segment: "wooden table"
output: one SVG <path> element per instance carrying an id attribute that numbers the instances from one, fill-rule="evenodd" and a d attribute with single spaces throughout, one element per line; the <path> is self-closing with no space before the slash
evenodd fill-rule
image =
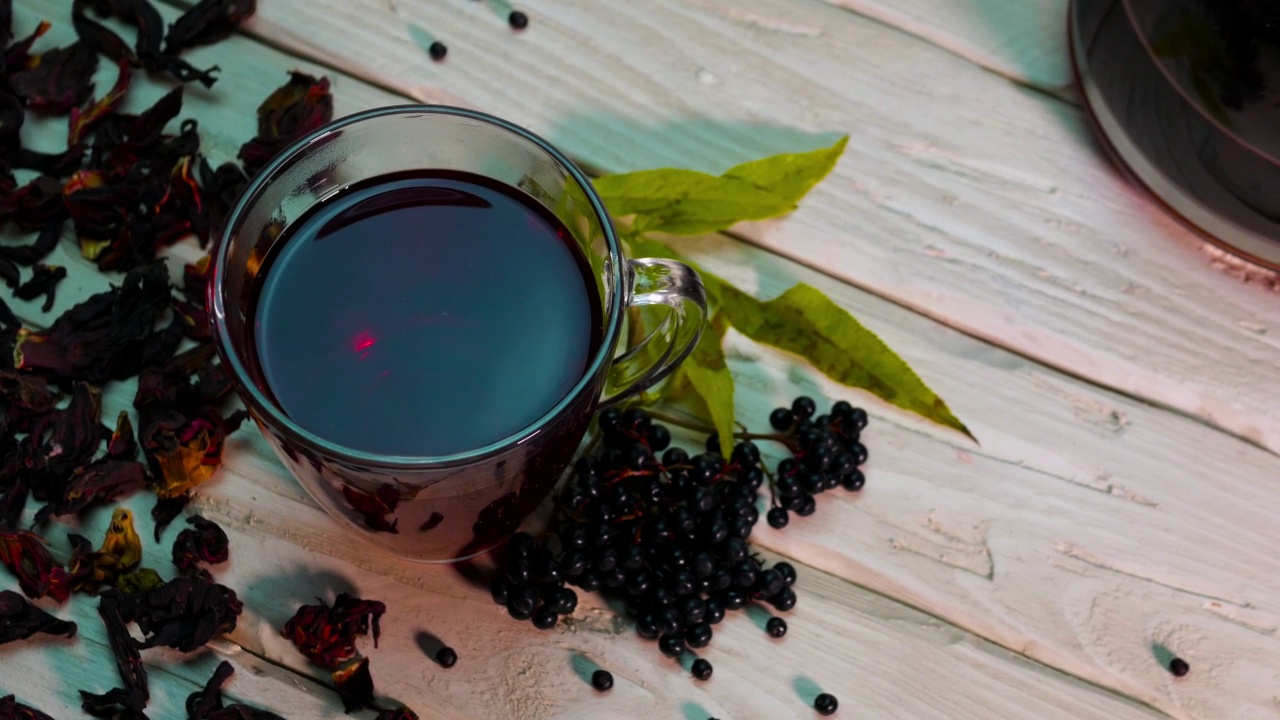
<path id="1" fill-rule="evenodd" d="M 505 27 L 506 0 L 263 0 L 245 35 L 190 54 L 194 64 L 223 67 L 213 91 L 189 88 L 184 116 L 196 116 L 212 159 L 228 159 L 255 128 L 254 106 L 294 68 L 331 77 L 339 114 L 411 100 L 474 106 L 542 133 L 595 172 L 674 165 L 713 171 L 765 154 L 812 149 L 849 132 L 851 149 L 793 216 L 687 242 L 697 262 L 766 298 L 801 280 L 828 293 L 898 350 L 971 428 L 981 446 L 825 379 L 801 361 L 731 336 L 730 364 L 739 384 L 739 420 L 760 426 L 771 408 L 803 392 L 870 408 L 868 484 L 861 493 L 824 495 L 816 514 L 779 532 L 760 524 L 751 541 L 799 564 L 800 599 L 783 642 L 766 638 L 758 615 L 742 614 L 720 626 L 709 652 L 716 676 L 698 684 L 592 597 L 551 633 L 515 622 L 452 568 L 417 565 L 370 553 L 317 508 L 249 428 L 237 434 L 218 477 L 202 489 L 194 508 L 229 530 L 233 559 L 216 574 L 247 601 L 236 632 L 193 658 L 149 650 L 153 718 L 183 718 L 182 702 L 224 657 L 237 667 L 228 695 L 298 719 L 338 716 L 337 698 L 278 631 L 298 604 L 346 590 L 388 603 L 380 648 L 365 647 L 380 694 L 405 702 L 425 718 L 778 718 L 814 716 L 807 706 L 819 687 L 840 697 L 842 718 L 1259 718 L 1280 716 L 1280 374 L 1280 307 L 1276 279 L 1233 262 L 1188 233 L 1115 173 L 1092 140 L 1069 81 L 1063 0 L 526 0 L 531 27 L 518 35 Z M 0 689 L 61 718 L 80 717 L 76 689 L 104 690 L 117 684 L 93 601 L 78 597 L 55 612 L 81 622 L 78 639 L 17 643 L 0 648 Z M 23 34 L 42 16 L 54 21 L 51 45 L 72 36 L 66 0 L 17 0 L 15 26 Z M 66 244 L 54 261 L 70 267 L 55 313 L 107 283 Z M 445 671 L 425 656 L 433 634 L 458 649 L 458 666 Z M 614 671 L 616 688 L 601 696 L 583 680 L 594 663 Z M 127 383 L 107 389 L 107 418 L 133 397 Z M 433 63 L 424 49 L 436 37 L 449 45 L 448 61 Z M 152 82 L 125 109 L 145 108 L 164 88 Z M 62 120 L 31 131 L 58 149 Z M 1176 679 L 1163 665 L 1174 654 L 1190 662 L 1190 674 Z M 103 509 L 80 532 L 100 538 L 110 512 Z M 51 317 L 20 305 L 26 322 L 39 326 Z"/>

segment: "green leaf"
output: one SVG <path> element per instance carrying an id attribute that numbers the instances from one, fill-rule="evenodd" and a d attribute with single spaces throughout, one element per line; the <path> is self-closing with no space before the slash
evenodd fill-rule
<path id="1" fill-rule="evenodd" d="M 828 148 L 805 153 L 777 155 L 737 166 L 718 176 L 685 169 L 667 168 L 607 176 L 594 181 L 594 186 L 614 217 L 634 216 L 632 227 L 635 232 L 661 232 L 680 235 L 700 234 L 723 230 L 741 221 L 772 218 L 794 210 L 802 197 L 831 171 L 847 144 L 847 135 Z"/>
<path id="2" fill-rule="evenodd" d="M 805 284 L 796 285 L 775 299 L 762 302 L 719 280 L 718 309 L 737 330 L 753 340 L 795 353 L 808 359 L 823 373 L 844 384 L 865 389 L 897 406 L 973 437 L 965 425 L 954 416 L 944 401 L 931 390 L 908 365 L 873 333 L 817 289 Z"/>
<path id="3" fill-rule="evenodd" d="M 723 338 L 728 326 L 720 314 L 712 317 L 710 332 L 704 333 L 694 350 L 681 366 L 681 370 L 693 389 L 706 405 L 712 422 L 719 436 L 721 453 L 725 458 L 730 455 L 734 443 L 735 417 L 734 381 L 727 366 L 722 347 Z"/>

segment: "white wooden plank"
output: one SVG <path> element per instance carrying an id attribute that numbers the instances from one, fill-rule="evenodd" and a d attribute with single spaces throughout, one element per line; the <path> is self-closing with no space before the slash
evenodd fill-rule
<path id="1" fill-rule="evenodd" d="M 770 295 L 798 277 L 819 284 L 900 349 L 953 403 L 986 444 L 980 452 L 896 412 L 877 407 L 872 482 L 862 497 L 826 500 L 818 516 L 789 530 L 787 538 L 760 537 L 773 545 L 945 618 L 1031 657 L 1141 698 L 1179 717 L 1206 717 L 1269 711 L 1270 668 L 1276 668 L 1274 559 L 1262 555 L 1271 528 L 1262 510 L 1275 506 L 1274 492 L 1249 481 L 1274 471 L 1274 458 L 1193 422 L 1095 390 L 739 244 L 712 238 L 692 245 L 699 258 L 736 281 Z M 312 505 L 251 434 L 243 434 L 229 452 L 228 469 L 209 489 L 200 509 L 228 525 L 239 544 L 246 536 L 260 559 L 228 582 L 252 596 L 254 581 L 296 567 L 296 574 L 353 576 L 372 595 L 405 584 L 383 599 L 399 607 L 419 608 L 427 598 L 484 598 L 419 566 L 385 561 L 351 545 Z M 1077 697 L 1080 685 L 1039 676 L 1020 679 L 982 664 L 977 674 L 998 676 L 1009 705 L 985 695 L 989 682 L 966 673 L 952 686 L 952 674 L 971 661 L 910 644 L 886 630 L 882 646 L 851 648 L 857 658 L 816 654 L 795 647 L 787 668 L 831 664 L 861 698 L 864 678 L 876 678 L 879 716 L 899 714 L 889 702 L 913 702 L 901 716 L 946 716 L 958 707 L 991 708 L 990 716 L 1014 715 L 1029 702 L 1049 716 L 1125 711 Z M 244 77 L 246 95 L 215 96 L 219 103 L 192 103 L 216 145 L 235 146 L 228 131 L 248 113 L 233 97 L 259 98 L 276 82 L 268 68 L 293 66 L 293 60 L 241 40 L 195 57 L 218 59 L 227 70 L 223 83 Z M 742 382 L 743 421 L 758 423 L 771 403 L 820 385 L 789 359 L 741 349 L 732 360 Z M 1177 644 L 1198 670 L 1176 684 L 1155 664 L 1151 642 Z M 339 112 L 388 101 L 389 96 L 339 78 Z M 829 602 L 809 594 L 801 598 L 810 624 L 859 602 L 840 591 Z M 525 651 L 540 659 L 546 638 L 523 626 L 497 623 L 495 643 L 515 635 L 538 645 Z M 284 656 L 271 628 L 247 621 L 242 631 Z M 604 651 L 644 672 L 650 657 L 628 655 L 613 644 Z M 1161 596 L 1172 584 L 1209 596 L 1187 605 L 1186 593 Z M 479 615 L 461 614 L 460 627 L 485 627 Z M 773 691 L 779 687 L 742 669 L 753 685 Z M 336 558 L 347 565 L 333 566 L 293 547 Z M 1181 641 L 1213 634 L 1204 651 Z M 128 391 L 116 388 L 110 402 L 127 403 Z M 905 663 L 886 671 L 884 653 Z M 1101 575 L 1095 588 L 1076 577 Z M 987 558 L 985 566 L 980 539 L 985 526 Z M 1148 608 L 1159 602 L 1156 626 Z M 1169 633 L 1182 626 L 1197 633 Z"/>
<path id="2" fill-rule="evenodd" d="M 1273 450 L 1280 447 L 1280 376 L 1256 371 L 1276 357 L 1280 309 L 1266 283 L 1242 283 L 1212 251 L 1121 180 L 1094 146 L 1078 110 L 1021 88 L 917 39 L 838 8 L 794 0 L 656 0 L 642 5 L 594 0 L 530 0 L 531 29 L 513 35 L 484 3 L 425 4 L 280 0 L 264 5 L 248 28 L 255 34 L 421 100 L 460 103 L 494 112 L 535 129 L 590 165 L 610 172 L 671 164 L 715 170 L 764 153 L 812 148 L 844 130 L 852 135 L 849 154 L 792 217 L 737 228 L 749 240 L 1027 357 L 1200 419 Z M 432 63 L 415 40 L 414 28 L 426 28 L 453 48 L 446 63 Z"/>
<path id="3" fill-rule="evenodd" d="M 877 20 L 927 40 L 993 72 L 1053 92 L 1064 93 L 1072 82 L 1067 39 L 1068 0 L 890 0 L 822 0 L 829 3 Z"/>

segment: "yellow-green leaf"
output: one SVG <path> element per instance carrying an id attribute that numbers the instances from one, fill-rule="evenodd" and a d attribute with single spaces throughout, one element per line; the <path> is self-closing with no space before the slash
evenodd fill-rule
<path id="1" fill-rule="evenodd" d="M 667 168 L 607 176 L 594 181 L 594 186 L 612 215 L 619 217 L 633 216 L 632 227 L 636 233 L 660 231 L 671 234 L 699 234 L 723 230 L 741 221 L 772 218 L 794 210 L 802 197 L 832 169 L 847 145 L 847 135 L 828 148 L 804 153 L 776 155 L 736 166 L 719 176 L 686 169 Z"/>
<path id="2" fill-rule="evenodd" d="M 720 315 L 715 315 L 711 322 L 710 332 L 704 333 L 695 349 L 682 364 L 681 368 L 691 387 L 706 405 L 712 422 L 718 434 L 722 455 L 728 457 L 732 449 L 735 426 L 734 381 L 727 366 L 722 347 L 723 336 L 727 329 L 727 324 Z"/>
<path id="3" fill-rule="evenodd" d="M 823 373 L 844 384 L 865 389 L 895 405 L 973 437 L 966 427 L 908 365 L 873 333 L 817 289 L 805 284 L 796 285 L 775 299 L 762 302 L 721 281 L 718 288 L 718 309 L 737 330 L 753 340 L 795 353 L 808 359 Z"/>

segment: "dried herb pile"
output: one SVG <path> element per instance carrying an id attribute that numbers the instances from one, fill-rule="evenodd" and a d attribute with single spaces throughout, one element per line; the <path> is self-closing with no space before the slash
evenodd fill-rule
<path id="1" fill-rule="evenodd" d="M 43 311 L 51 309 L 66 268 L 43 264 L 67 233 L 74 236 L 79 252 L 113 280 L 112 287 L 70 308 L 43 327 L 25 325 L 0 295 L 0 560 L 17 579 L 21 592 L 0 591 L 0 643 L 26 640 L 38 634 L 74 636 L 77 627 L 31 604 L 26 598 L 65 602 L 74 593 L 97 596 L 122 686 L 101 692 L 82 690 L 83 710 L 97 717 L 144 718 L 149 695 L 141 652 L 160 645 L 190 653 L 233 628 L 243 607 L 234 590 L 215 582 L 205 566 L 224 562 L 229 556 L 226 534 L 214 523 L 193 515 L 172 546 L 172 579 L 142 565 L 143 544 L 129 510 L 117 509 L 99 547 L 73 532 L 57 543 L 57 521 L 83 518 L 89 510 L 146 489 L 157 497 L 151 513 L 156 540 L 218 466 L 225 439 L 247 416 L 229 408 L 232 387 L 214 355 L 205 303 L 209 257 L 185 267 L 181 284 L 174 288 L 160 250 L 191 234 L 207 249 L 247 180 L 284 146 L 332 118 L 328 81 L 296 73 L 260 105 L 258 134 L 242 145 L 239 160 L 213 167 L 201 151 L 198 123 L 182 115 L 183 89 L 180 84 L 137 115 L 120 110 L 133 85 L 145 74 L 211 87 L 220 69 L 195 67 L 181 56 L 187 49 L 220 41 L 254 11 L 255 0 L 203 0 L 167 27 L 149 0 L 74 0 L 70 18 L 78 39 L 65 47 L 45 47 L 41 40 L 51 23 L 14 30 L 11 0 L 0 2 L 0 223 L 28 237 L 24 242 L 0 242 L 0 279 L 18 300 L 44 298 Z M 190 719 L 272 718 L 276 715 L 238 705 L 224 705 L 218 690 L 232 670 L 226 663 L 186 704 Z M 22 127 L 33 116 L 66 118 L 66 149 L 50 154 L 23 146 Z M 137 378 L 132 414 L 122 411 L 110 426 L 103 423 L 101 397 L 104 384 Z M 7 696 L 0 699 L 0 718 L 47 718 Z M 93 76 L 102 61 L 115 66 L 115 82 L 104 90 L 93 87 Z M 131 43 L 103 23 L 111 17 L 135 29 Z M 50 548 L 70 559 L 62 565 Z"/>

